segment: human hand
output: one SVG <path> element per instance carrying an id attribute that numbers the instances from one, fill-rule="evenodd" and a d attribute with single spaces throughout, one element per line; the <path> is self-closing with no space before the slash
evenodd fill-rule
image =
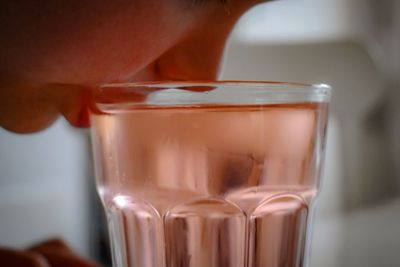
<path id="1" fill-rule="evenodd" d="M 0 258 L 1 266 L 8 267 L 98 267 L 97 263 L 83 259 L 74 253 L 62 240 L 56 239 L 44 242 L 22 251 L 14 250 L 0 247 Z"/>

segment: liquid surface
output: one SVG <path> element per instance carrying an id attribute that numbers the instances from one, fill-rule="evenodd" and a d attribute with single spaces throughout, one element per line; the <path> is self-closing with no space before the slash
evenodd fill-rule
<path id="1" fill-rule="evenodd" d="M 310 204 L 318 187 L 319 170 L 326 119 L 326 105 L 316 104 L 285 104 L 250 106 L 205 106 L 172 108 L 152 107 L 136 107 L 120 109 L 116 106 L 102 107 L 102 111 L 92 115 L 93 141 L 99 192 L 109 217 L 114 261 L 114 266 L 157 267 L 291 267 L 303 266 L 306 246 L 306 231 L 310 213 Z"/>

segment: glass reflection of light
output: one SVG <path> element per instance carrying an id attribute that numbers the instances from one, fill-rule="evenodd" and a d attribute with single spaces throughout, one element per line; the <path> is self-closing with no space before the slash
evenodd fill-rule
<path id="1" fill-rule="evenodd" d="M 129 201 L 126 196 L 118 195 L 113 199 L 113 202 L 118 206 L 116 207 L 122 208 L 126 207 L 128 205 L 128 201 Z"/>

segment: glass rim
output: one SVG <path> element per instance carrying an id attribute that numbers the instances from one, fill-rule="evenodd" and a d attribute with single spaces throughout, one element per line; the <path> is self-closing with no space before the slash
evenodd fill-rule
<path id="1" fill-rule="evenodd" d="M 108 88 L 123 87 L 127 88 L 132 87 L 132 88 L 139 87 L 160 88 L 179 87 L 179 88 L 201 86 L 207 87 L 210 86 L 222 86 L 237 87 L 244 86 L 257 87 L 276 86 L 297 87 L 315 89 L 320 89 L 324 91 L 331 91 L 331 86 L 327 84 L 323 83 L 310 83 L 294 82 L 274 81 L 242 80 L 223 80 L 207 81 L 195 80 L 191 81 L 187 80 L 183 80 L 181 81 L 158 81 L 136 82 L 127 82 L 105 83 L 100 85 L 99 88 Z"/>
<path id="2" fill-rule="evenodd" d="M 281 103 L 320 102 L 329 102 L 331 94 L 331 87 L 325 83 L 315 84 L 310 84 L 294 82 L 268 81 L 249 81 L 224 80 L 220 81 L 167 81 L 145 82 L 111 83 L 100 85 L 97 89 L 95 93 L 99 98 L 95 97 L 94 102 L 98 104 L 129 106 L 129 105 L 142 106 L 189 106 L 206 104 L 239 105 L 247 104 L 252 105 Z M 113 94 L 113 91 L 125 96 L 135 92 L 146 96 L 146 101 L 140 103 L 129 97 L 119 97 L 110 103 L 106 99 L 108 94 Z"/>

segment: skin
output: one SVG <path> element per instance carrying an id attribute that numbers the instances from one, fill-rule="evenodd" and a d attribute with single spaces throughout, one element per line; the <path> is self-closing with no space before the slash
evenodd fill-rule
<path id="1" fill-rule="evenodd" d="M 256 0 L 231 0 L 224 4 L 219 0 L 206 0 L 193 2 L 189 0 L 134 0 L 101 1 L 97 0 L 50 1 L 17 0 L 17 1 L 0 1 L 0 126 L 13 132 L 27 133 L 41 130 L 49 126 L 61 113 L 73 126 L 84 127 L 89 126 L 85 106 L 90 89 L 104 83 L 118 82 L 178 80 L 212 80 L 216 78 L 220 61 L 228 35 L 239 17 L 248 9 L 260 2 Z"/>
<path id="2" fill-rule="evenodd" d="M 12 250 L 0 247 L 0 259 L 2 266 L 25 267 L 99 267 L 96 263 L 83 259 L 76 255 L 62 240 L 54 239 L 36 245 L 23 251 Z"/>
<path id="3" fill-rule="evenodd" d="M 72 125 L 79 127 L 88 127 L 88 122 L 86 105 L 92 88 L 104 83 L 119 82 L 181 80 L 215 80 L 218 73 L 219 64 L 229 33 L 241 15 L 262 0 L 196 0 L 117 0 L 113 1 L 97 0 L 69 0 L 61 1 L 40 0 L 15 0 L 11 1 L 0 1 L 0 126 L 8 130 L 19 133 L 29 133 L 39 131 L 48 127 L 62 114 Z M 0 261 L 9 266 L 35 266 L 40 267 L 59 266 L 97 266 L 81 259 L 75 255 L 60 241 L 50 241 L 24 251 L 19 251 L 0 248 Z"/>

